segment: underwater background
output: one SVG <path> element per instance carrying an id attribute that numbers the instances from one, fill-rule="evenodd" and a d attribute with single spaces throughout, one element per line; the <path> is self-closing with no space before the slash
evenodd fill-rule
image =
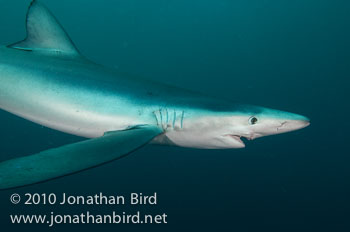
<path id="1" fill-rule="evenodd" d="M 166 213 L 168 217 L 168 224 L 152 225 L 119 224 L 55 225 L 52 231 L 245 231 L 350 231 L 350 175 L 349 134 L 350 114 L 349 110 L 350 46 L 350 0 L 293 0 L 288 1 L 274 0 L 113 0 L 42 0 L 64 27 L 80 51 L 90 59 L 128 73 L 243 103 L 255 104 L 305 115 L 311 119 L 311 125 L 299 131 L 248 141 L 245 149 L 229 150 L 201 150 L 149 145 L 124 158 L 93 169 L 43 183 L 18 189 L 0 191 L 0 231 L 20 231 L 26 230 L 49 231 L 47 225 L 11 224 L 9 214 L 80 213 L 86 211 L 97 214 L 104 214 L 114 210 L 130 212 L 140 211 L 151 214 Z M 32 123 L 0 110 L 0 160 L 33 153 L 81 140 L 77 137 L 61 133 Z M 66 193 L 72 195 L 92 195 L 101 192 L 105 195 L 127 195 L 132 192 L 147 194 L 158 193 L 158 204 L 153 206 L 53 206 L 45 205 L 31 206 L 11 204 L 9 198 L 15 192 L 21 194 L 28 193 Z M 25 16 L 30 0 L 0 0 L 0 44 L 5 45 L 25 38 Z"/>

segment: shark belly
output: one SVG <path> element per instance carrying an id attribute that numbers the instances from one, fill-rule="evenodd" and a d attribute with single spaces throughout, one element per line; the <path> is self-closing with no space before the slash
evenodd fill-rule
<path id="1" fill-rule="evenodd" d="M 19 68 L 14 66 L 1 64 L 0 67 L 1 82 L 0 87 L 0 108 L 21 117 L 44 126 L 74 135 L 90 138 L 102 136 L 105 132 L 109 131 L 122 130 L 136 125 L 145 124 L 152 124 L 156 121 L 152 113 L 140 106 L 134 103 L 130 103 L 125 97 L 98 89 L 90 90 L 80 86 L 67 82 L 67 78 L 61 78 L 62 73 L 57 73 L 57 70 L 49 70 L 38 72 L 36 68 L 28 68 L 30 67 Z M 68 78 L 75 78 L 72 73 L 79 75 L 79 69 L 75 70 L 71 68 L 67 73 Z"/>

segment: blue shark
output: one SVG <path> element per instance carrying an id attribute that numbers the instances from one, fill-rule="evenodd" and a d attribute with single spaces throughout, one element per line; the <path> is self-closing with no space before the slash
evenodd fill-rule
<path id="1" fill-rule="evenodd" d="M 82 56 L 68 35 L 55 17 L 43 4 L 34 0 L 28 9 L 26 24 L 27 35 L 25 39 L 7 46 L 0 47 L 0 108 L 11 113 L 44 126 L 67 133 L 87 138 L 88 140 L 0 162 L 0 189 L 4 189 L 28 185 L 73 173 L 120 158 L 149 143 L 204 149 L 225 149 L 246 147 L 241 138 L 252 139 L 297 130 L 310 125 L 309 119 L 297 114 L 256 106 L 240 104 L 180 88 L 128 75 L 93 62 Z"/>

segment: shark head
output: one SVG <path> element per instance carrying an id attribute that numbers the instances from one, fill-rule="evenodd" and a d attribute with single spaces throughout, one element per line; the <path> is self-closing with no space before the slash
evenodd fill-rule
<path id="1" fill-rule="evenodd" d="M 311 124 L 308 118 L 297 114 L 261 107 L 244 105 L 238 107 L 233 111 L 228 112 L 198 111 L 189 112 L 187 116 L 183 120 L 183 127 L 166 131 L 165 136 L 174 144 L 179 146 L 188 147 L 208 149 L 217 149 L 244 148 L 245 145 L 241 138 L 251 140 L 265 136 L 284 133 L 301 129 Z"/>
<path id="2" fill-rule="evenodd" d="M 306 117 L 297 114 L 276 110 L 264 108 L 260 108 L 260 112 L 257 113 L 257 110 L 248 111 L 244 113 L 238 113 L 234 115 L 226 117 L 216 117 L 225 124 L 227 125 L 222 127 L 222 131 L 220 131 L 223 144 L 223 148 L 233 148 L 244 148 L 245 145 L 241 138 L 251 140 L 265 136 L 274 135 L 302 129 L 310 124 L 310 120 Z"/>

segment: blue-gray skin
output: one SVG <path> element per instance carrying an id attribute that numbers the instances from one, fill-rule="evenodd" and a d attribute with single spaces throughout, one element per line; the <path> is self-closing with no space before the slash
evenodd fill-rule
<path id="1" fill-rule="evenodd" d="M 68 133 L 89 138 L 101 137 L 107 132 L 119 132 L 114 136 L 103 136 L 114 139 L 117 147 L 123 140 L 124 151 L 106 159 L 94 160 L 85 164 L 81 162 L 81 154 L 87 144 L 71 145 L 37 154 L 27 159 L 7 161 L 0 164 L 0 188 L 14 187 L 32 183 L 81 170 L 116 158 L 133 150 L 149 141 L 156 143 L 198 148 L 240 148 L 245 146 L 240 137 L 251 139 L 263 136 L 282 133 L 302 128 L 310 124 L 305 116 L 254 106 L 237 104 L 224 100 L 217 99 L 190 91 L 126 75 L 92 62 L 81 56 L 68 36 L 51 13 L 40 3 L 33 1 L 27 15 L 27 38 L 23 41 L 0 48 L 0 108 L 24 118 L 45 126 Z M 125 139 L 121 139 L 125 130 L 132 130 L 136 128 L 136 131 L 144 130 L 149 137 L 146 141 L 125 145 Z M 47 165 L 51 160 L 67 158 L 67 150 L 72 150 L 70 156 L 80 160 L 80 165 L 75 165 L 71 162 L 62 164 L 54 168 Z M 90 157 L 102 155 L 99 148 Z M 127 136 L 140 136 L 139 132 L 131 133 Z M 27 179 L 22 176 L 30 176 L 30 172 L 33 176 Z M 100 145 L 104 138 L 97 140 Z M 32 167 L 24 167 L 25 162 Z M 89 142 L 95 146 L 96 142 Z M 14 179 L 8 177 L 15 175 Z"/>

